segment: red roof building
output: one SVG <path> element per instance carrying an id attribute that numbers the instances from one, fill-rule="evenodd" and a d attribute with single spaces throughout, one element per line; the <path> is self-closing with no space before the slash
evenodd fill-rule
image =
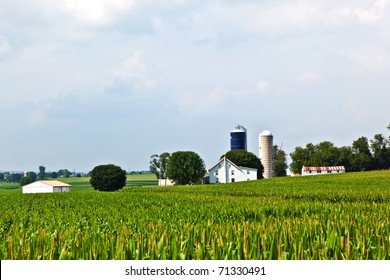
<path id="1" fill-rule="evenodd" d="M 313 167 L 303 166 L 302 169 L 302 176 L 309 175 L 313 175 L 330 174 L 345 173 L 345 167 L 343 166 L 321 166 Z"/>

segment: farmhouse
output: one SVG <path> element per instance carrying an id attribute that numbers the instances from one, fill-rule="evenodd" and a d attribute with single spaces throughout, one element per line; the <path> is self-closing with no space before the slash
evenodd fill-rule
<path id="1" fill-rule="evenodd" d="M 315 167 L 311 167 L 303 166 L 302 169 L 302 176 L 312 175 L 316 175 L 338 173 L 345 173 L 345 167 L 343 166 L 329 166 Z"/>
<path id="2" fill-rule="evenodd" d="M 224 157 L 215 164 L 209 171 L 209 183 L 213 184 L 216 183 L 222 183 L 237 182 L 253 180 L 257 180 L 257 169 L 253 168 L 245 167 L 241 167 L 236 165 L 231 161 L 225 157 Z"/>
<path id="3" fill-rule="evenodd" d="M 71 185 L 55 180 L 40 180 L 42 181 L 37 181 L 29 184 L 22 187 L 22 192 L 25 193 L 45 193 L 66 192 L 70 192 L 71 190 Z"/>

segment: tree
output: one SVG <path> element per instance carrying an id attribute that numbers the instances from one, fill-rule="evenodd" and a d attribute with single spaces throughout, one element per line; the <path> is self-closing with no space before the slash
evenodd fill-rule
<path id="1" fill-rule="evenodd" d="M 288 167 L 287 162 L 287 156 L 285 152 L 280 148 L 276 145 L 274 145 L 273 148 L 273 163 L 274 169 L 273 176 L 276 177 L 286 176 L 287 175 L 287 171 L 286 171 Z"/>
<path id="2" fill-rule="evenodd" d="M 63 175 L 65 178 L 69 178 L 70 177 L 70 173 L 68 169 L 64 169 L 63 171 Z"/>
<path id="3" fill-rule="evenodd" d="M 121 169 L 121 168 L 112 164 L 108 164 L 106 165 L 101 165 L 97 166 L 92 170 L 90 182 L 92 186 L 95 190 L 104 191 L 116 191 L 123 188 L 126 184 L 126 171 Z"/>
<path id="4" fill-rule="evenodd" d="M 51 172 L 51 178 L 57 178 L 58 176 L 57 172 Z"/>
<path id="5" fill-rule="evenodd" d="M 45 167 L 43 166 L 39 166 L 39 172 L 38 176 L 40 180 L 43 180 L 45 176 Z"/>
<path id="6" fill-rule="evenodd" d="M 151 156 L 150 165 L 150 171 L 156 175 L 158 179 L 166 179 L 167 177 L 167 168 L 170 156 L 170 153 L 165 152 L 158 156 L 157 154 Z"/>
<path id="7" fill-rule="evenodd" d="M 352 170 L 355 171 L 360 171 L 371 170 L 372 166 L 372 158 L 373 158 L 369 147 L 368 140 L 366 137 L 361 137 L 352 142 L 352 156 L 351 160 Z"/>
<path id="8" fill-rule="evenodd" d="M 205 174 L 206 173 L 204 161 L 200 157 L 197 153 L 190 151 L 177 151 L 171 155 L 167 169 L 167 177 L 174 181 L 177 185 L 185 185 L 190 184 L 199 183 Z"/>
<path id="9" fill-rule="evenodd" d="M 37 175 L 35 172 L 31 171 L 29 172 L 27 172 L 27 176 L 30 178 L 30 182 L 34 182 L 36 181 L 38 176 Z"/>
<path id="10" fill-rule="evenodd" d="M 32 179 L 28 176 L 23 176 L 25 177 L 21 177 L 19 181 L 20 186 L 23 186 L 31 183 L 34 182 L 30 180 Z"/>
<path id="11" fill-rule="evenodd" d="M 374 134 L 374 139 L 370 140 L 371 145 L 370 146 L 372 152 L 373 158 L 373 164 L 372 168 L 375 169 L 384 169 L 389 167 L 390 165 L 390 151 L 389 140 L 388 140 L 381 134 L 376 134 L 375 136 Z"/>
<path id="12" fill-rule="evenodd" d="M 307 148 L 303 148 L 299 146 L 295 148 L 294 152 L 291 152 L 290 155 L 292 161 L 290 165 L 290 169 L 293 174 L 301 174 L 302 167 L 308 163 L 309 157 L 308 153 Z"/>
<path id="13" fill-rule="evenodd" d="M 18 183 L 20 180 L 24 175 L 23 173 L 12 173 L 11 176 L 11 182 L 14 183 Z"/>
<path id="14" fill-rule="evenodd" d="M 245 150 L 231 150 L 226 153 L 226 154 L 221 156 L 222 159 L 225 156 L 231 161 L 238 166 L 253 168 L 257 169 L 257 179 L 262 179 L 263 177 L 263 173 L 264 169 L 260 159 L 255 155 L 252 153 Z"/>
<path id="15" fill-rule="evenodd" d="M 353 153 L 352 148 L 349 146 L 343 146 L 339 148 L 339 156 L 338 161 L 340 166 L 344 166 L 347 172 L 353 171 L 352 161 L 352 157 Z"/>

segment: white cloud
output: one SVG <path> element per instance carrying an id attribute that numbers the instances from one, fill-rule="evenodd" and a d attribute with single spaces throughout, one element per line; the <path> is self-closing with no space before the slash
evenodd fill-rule
<path id="1" fill-rule="evenodd" d="M 113 80 L 121 79 L 136 80 L 142 83 L 145 87 L 149 88 L 153 88 L 155 84 L 154 80 L 148 76 L 146 63 L 145 60 L 145 53 L 142 51 L 138 51 L 125 58 L 123 62 L 119 64 L 113 72 L 112 76 L 110 79 L 109 83 L 113 83 Z"/>
<path id="2" fill-rule="evenodd" d="M 383 48 L 376 46 L 371 46 L 365 45 L 367 46 L 362 46 L 348 52 L 346 55 L 358 68 L 366 70 L 382 70 L 390 67 L 390 53 Z"/>
<path id="3" fill-rule="evenodd" d="M 143 53 L 140 51 L 137 52 L 127 58 L 123 64 L 123 69 L 125 73 L 144 73 L 146 69 L 146 68 L 143 57 Z"/>
<path id="4" fill-rule="evenodd" d="M 356 20 L 361 23 L 374 24 L 385 17 L 386 13 L 387 4 L 387 0 L 379 0 L 373 3 L 371 1 L 368 5 L 364 5 L 364 3 L 357 2 L 353 4 L 346 6 L 339 7 L 335 7 L 329 12 L 327 17 L 329 22 L 332 24 L 340 25 L 342 24 L 355 22 Z"/>
<path id="5" fill-rule="evenodd" d="M 308 72 L 303 73 L 298 77 L 298 81 L 302 83 L 308 83 L 320 81 L 322 78 L 321 74 L 320 74 L 316 72 L 310 71 Z"/>
<path id="6" fill-rule="evenodd" d="M 63 9 L 70 12 L 72 16 L 82 23 L 96 25 L 104 25 L 109 24 L 116 19 L 119 14 L 134 6 L 136 0 L 69 0 L 64 0 L 63 5 Z"/>
<path id="7" fill-rule="evenodd" d="M 374 3 L 370 8 L 366 9 L 357 9 L 355 12 L 358 18 L 361 22 L 370 23 L 374 23 L 383 18 L 384 16 L 387 3 L 387 0 L 379 0 Z"/>
<path id="8" fill-rule="evenodd" d="M 269 89 L 269 83 L 263 80 L 262 80 L 258 82 L 256 86 L 256 90 L 262 93 L 266 93 Z"/>
<path id="9" fill-rule="evenodd" d="M 0 55 L 5 53 L 9 51 L 11 47 L 11 46 L 7 39 L 3 37 L 0 36 Z"/>

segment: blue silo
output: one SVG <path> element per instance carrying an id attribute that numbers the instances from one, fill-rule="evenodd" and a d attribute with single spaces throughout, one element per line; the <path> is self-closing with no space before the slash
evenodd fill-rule
<path id="1" fill-rule="evenodd" d="M 231 150 L 247 150 L 247 137 L 246 128 L 240 125 L 238 125 L 234 130 L 230 132 L 231 139 L 230 140 L 231 146 Z"/>

